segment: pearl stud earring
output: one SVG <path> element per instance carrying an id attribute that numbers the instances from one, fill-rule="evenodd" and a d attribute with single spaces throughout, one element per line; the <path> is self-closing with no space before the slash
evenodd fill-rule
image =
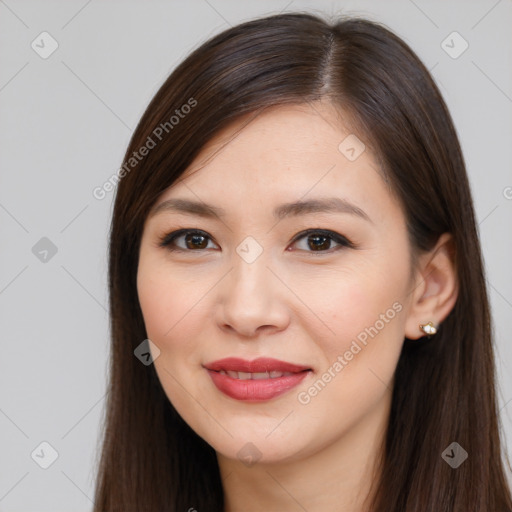
<path id="1" fill-rule="evenodd" d="M 426 324 L 420 324 L 419 327 L 421 331 L 429 336 L 433 335 L 437 333 L 437 329 L 434 325 L 432 321 L 431 321 Z"/>

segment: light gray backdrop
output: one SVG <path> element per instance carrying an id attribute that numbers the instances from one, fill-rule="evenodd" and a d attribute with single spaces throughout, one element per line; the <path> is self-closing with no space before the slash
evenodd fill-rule
<path id="1" fill-rule="evenodd" d="M 512 4 L 511 0 L 451 1 L 402 0 L 392 1 L 237 1 L 215 0 L 173 1 L 44 1 L 0 0 L 0 224 L 1 228 L 0 281 L 1 354 L 0 359 L 0 511 L 91 511 L 94 485 L 96 447 L 103 412 L 109 344 L 106 254 L 113 193 L 98 201 L 91 192 L 119 169 L 128 140 L 148 101 L 178 62 L 208 37 L 240 21 L 268 13 L 301 10 L 364 15 L 387 24 L 411 45 L 435 76 L 454 118 L 467 162 L 483 246 L 495 324 L 500 409 L 506 438 L 512 447 L 512 276 L 509 265 L 512 260 L 512 54 L 511 48 Z"/>

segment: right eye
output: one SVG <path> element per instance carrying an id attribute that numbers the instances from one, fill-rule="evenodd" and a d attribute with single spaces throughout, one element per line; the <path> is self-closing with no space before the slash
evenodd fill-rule
<path id="1" fill-rule="evenodd" d="M 168 251 L 200 252 L 204 249 L 208 249 L 208 240 L 212 240 L 210 236 L 204 231 L 195 229 L 181 229 L 167 234 L 162 237 L 159 243 L 160 247 L 165 247 Z M 183 239 L 183 245 L 179 245 L 176 241 Z"/>

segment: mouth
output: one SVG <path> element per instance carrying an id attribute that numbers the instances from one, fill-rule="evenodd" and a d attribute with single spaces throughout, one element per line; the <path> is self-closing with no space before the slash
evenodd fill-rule
<path id="1" fill-rule="evenodd" d="M 269 400 L 290 391 L 312 372 L 311 368 L 269 358 L 261 358 L 251 361 L 235 358 L 225 358 L 204 365 L 217 389 L 231 398 L 243 401 L 259 402 Z"/>

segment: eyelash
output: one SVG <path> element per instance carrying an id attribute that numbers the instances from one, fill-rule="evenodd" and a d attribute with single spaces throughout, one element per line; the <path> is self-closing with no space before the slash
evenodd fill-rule
<path id="1" fill-rule="evenodd" d="M 330 239 L 339 244 L 337 247 L 328 250 L 310 251 L 305 251 L 315 255 L 320 254 L 331 254 L 340 250 L 343 248 L 357 248 L 349 239 L 333 231 L 322 229 L 308 229 L 295 236 L 291 243 L 295 243 L 300 240 L 314 234 Z M 191 249 L 186 249 L 173 245 L 176 239 L 184 235 L 191 234 L 196 234 L 212 240 L 212 238 L 204 231 L 197 229 L 182 229 L 166 234 L 160 238 L 158 245 L 172 252 L 203 252 L 207 249 L 199 249 L 195 250 Z"/>

